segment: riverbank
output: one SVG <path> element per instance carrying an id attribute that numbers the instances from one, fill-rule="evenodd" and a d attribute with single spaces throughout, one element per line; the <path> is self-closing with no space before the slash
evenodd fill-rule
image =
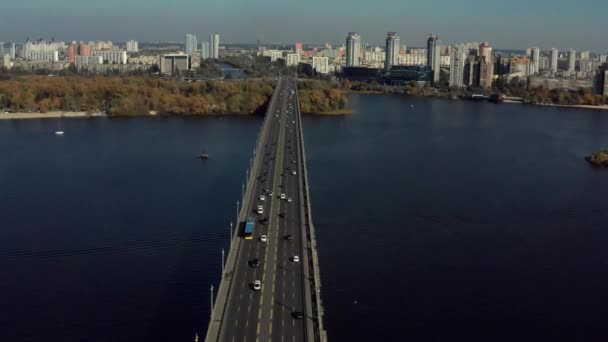
<path id="1" fill-rule="evenodd" d="M 413 97 L 436 98 L 443 98 L 453 100 L 459 100 L 471 102 L 488 102 L 486 101 L 476 101 L 456 96 L 450 96 L 450 94 L 445 92 L 434 92 L 427 95 L 421 94 L 403 93 L 399 93 L 387 91 L 359 91 L 348 89 L 341 90 L 346 94 L 375 95 L 404 95 Z M 505 99 L 502 103 L 509 104 L 519 104 L 541 106 L 545 106 L 565 108 L 591 109 L 596 110 L 608 110 L 608 105 L 568 105 L 545 103 L 533 103 L 514 100 L 509 100 Z"/>
<path id="2" fill-rule="evenodd" d="M 0 120 L 32 119 L 59 118 L 77 118 L 100 117 L 104 117 L 108 115 L 100 112 L 96 113 L 78 112 L 56 111 L 50 111 L 52 112 L 42 113 L 37 112 L 31 113 L 22 112 L 12 113 L 0 113 Z"/>
<path id="3" fill-rule="evenodd" d="M 333 116 L 352 115 L 353 113 L 354 112 L 350 109 L 343 109 L 339 110 L 331 111 L 318 112 L 314 112 L 302 113 L 302 115 L 326 116 Z"/>
<path id="4" fill-rule="evenodd" d="M 594 109 L 597 110 L 608 110 L 608 105 L 569 105 L 549 104 L 535 104 L 533 105 L 546 106 L 556 107 L 571 108 Z"/>
<path id="5" fill-rule="evenodd" d="M 62 118 L 87 118 L 110 117 L 115 117 L 117 118 L 122 117 L 171 116 L 221 116 L 248 115 L 256 115 L 249 113 L 219 113 L 198 115 L 184 114 L 171 114 L 163 115 L 156 112 L 150 112 L 147 114 L 123 115 L 109 115 L 102 113 L 71 112 L 52 111 L 54 112 L 40 113 L 28 113 L 24 112 L 18 113 L 0 113 L 0 120 L 18 120 L 39 119 Z M 333 116 L 350 115 L 354 113 L 349 109 L 343 109 L 334 111 L 320 112 L 302 113 L 302 115 L 325 116 Z"/>

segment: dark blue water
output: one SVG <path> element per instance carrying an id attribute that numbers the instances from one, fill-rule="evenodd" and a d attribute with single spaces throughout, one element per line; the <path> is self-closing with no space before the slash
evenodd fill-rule
<path id="1" fill-rule="evenodd" d="M 456 102 L 388 96 L 355 96 L 350 99 L 355 114 L 347 117 L 307 117 L 304 122 L 314 218 L 318 234 L 327 325 L 330 341 L 426 341 L 465 340 L 473 341 L 606 340 L 605 322 L 608 315 L 608 199 L 608 173 L 592 169 L 581 158 L 588 153 L 608 146 L 608 113 L 579 110 Z M 2 277 L 0 284 L 0 341 L 192 341 L 195 332 L 205 333 L 209 312 L 209 284 L 219 282 L 220 248 L 227 246 L 228 228 L 261 119 L 249 117 L 158 119 L 0 121 L 0 270 Z M 203 148 L 212 155 L 206 163 L 195 158 Z M 67 132 L 63 138 L 51 134 L 59 128 Z"/>
<path id="2" fill-rule="evenodd" d="M 226 64 L 219 64 L 219 66 L 221 70 L 224 77 L 234 79 L 239 79 L 244 78 L 247 76 L 246 75 L 242 69 L 238 69 L 233 67 L 233 66 Z"/>

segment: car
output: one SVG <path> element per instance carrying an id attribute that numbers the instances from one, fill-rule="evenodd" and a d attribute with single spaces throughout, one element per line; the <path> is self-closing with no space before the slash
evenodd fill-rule
<path id="1" fill-rule="evenodd" d="M 268 224 L 269 221 L 267 217 L 266 217 L 262 219 L 260 219 L 260 223 L 264 225 Z"/>
<path id="2" fill-rule="evenodd" d="M 289 241 L 293 240 L 293 235 L 289 234 L 285 236 L 284 239 Z"/>
<path id="3" fill-rule="evenodd" d="M 292 171 L 292 175 L 296 175 L 298 173 L 295 171 L 296 170 Z"/>
<path id="4" fill-rule="evenodd" d="M 290 203 L 293 201 L 291 200 L 293 199 L 289 198 L 286 200 Z"/>
<path id="5" fill-rule="evenodd" d="M 285 218 L 285 214 L 286 213 L 282 212 L 277 215 L 281 218 Z"/>
<path id="6" fill-rule="evenodd" d="M 265 201 L 265 196 L 264 195 L 260 195 L 259 198 L 259 200 L 264 201 Z"/>
<path id="7" fill-rule="evenodd" d="M 267 194 L 271 197 L 273 196 L 273 192 L 271 191 Z"/>
<path id="8" fill-rule="evenodd" d="M 253 288 L 256 292 L 257 291 L 261 290 L 261 281 L 259 280 L 255 280 L 253 283 Z"/>
<path id="9" fill-rule="evenodd" d="M 261 235 L 260 237 L 260 241 L 263 242 L 267 242 L 267 236 L 265 235 Z"/>
<path id="10" fill-rule="evenodd" d="M 260 266 L 260 260 L 257 258 L 250 260 L 249 263 L 250 266 L 256 268 Z"/>
<path id="11" fill-rule="evenodd" d="M 262 205 L 258 205 L 257 208 L 257 213 L 259 214 L 263 214 L 263 207 Z"/>
<path id="12" fill-rule="evenodd" d="M 292 261 L 296 263 L 297 263 L 301 260 L 299 260 L 299 256 L 296 255 L 292 257 Z"/>
<path id="13" fill-rule="evenodd" d="M 296 311 L 291 313 L 293 318 L 298 320 L 303 319 L 304 316 L 302 312 Z"/>
<path id="14" fill-rule="evenodd" d="M 286 198 L 286 197 L 285 193 L 281 193 L 280 198 L 281 200 L 285 200 Z"/>
<path id="15" fill-rule="evenodd" d="M 297 160 L 292 160 L 292 164 L 293 162 L 295 165 L 296 161 Z"/>

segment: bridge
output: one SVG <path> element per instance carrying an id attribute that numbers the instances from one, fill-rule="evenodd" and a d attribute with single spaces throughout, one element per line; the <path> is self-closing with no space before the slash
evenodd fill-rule
<path id="1" fill-rule="evenodd" d="M 288 77 L 279 77 L 257 141 L 247 185 L 238 214 L 229 252 L 223 270 L 223 276 L 215 298 L 212 290 L 212 311 L 205 342 L 225 341 L 264 342 L 268 341 L 307 342 L 327 340 L 323 324 L 323 309 L 320 297 L 320 279 L 315 234 L 312 221 L 303 135 L 296 80 Z"/>

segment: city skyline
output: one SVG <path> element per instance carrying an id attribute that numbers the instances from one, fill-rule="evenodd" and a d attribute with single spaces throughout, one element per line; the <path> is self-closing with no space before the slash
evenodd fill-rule
<path id="1" fill-rule="evenodd" d="M 328 4 L 315 0 L 302 4 L 291 4 L 285 9 L 273 8 L 274 0 L 253 4 L 235 0 L 228 0 L 220 4 L 202 4 L 188 0 L 176 0 L 174 8 L 188 8 L 188 11 L 176 9 L 161 11 L 158 1 L 148 1 L 144 10 L 135 0 L 126 5 L 113 0 L 94 5 L 82 4 L 69 0 L 58 1 L 51 10 L 43 0 L 7 1 L 0 5 L 0 41 L 21 41 L 26 37 L 53 36 L 62 40 L 106 40 L 125 41 L 131 39 L 142 41 L 182 41 L 184 34 L 190 32 L 202 38 L 210 32 L 220 32 L 225 43 L 255 43 L 257 39 L 267 43 L 290 43 L 294 41 L 303 41 L 309 44 L 337 43 L 343 41 L 345 32 L 357 31 L 364 42 L 381 47 L 388 31 L 398 32 L 402 41 L 411 46 L 424 46 L 429 33 L 436 32 L 447 45 L 465 41 L 491 41 L 497 49 L 514 49 L 536 46 L 544 50 L 555 47 L 561 50 L 575 49 L 602 52 L 608 51 L 608 45 L 599 33 L 606 29 L 601 13 L 608 8 L 608 4 L 596 3 L 593 11 L 585 11 L 579 7 L 573 9 L 560 6 L 560 2 L 543 0 L 523 6 L 516 6 L 524 1 L 517 0 L 497 16 L 492 6 L 476 0 L 467 0 L 458 8 L 447 8 L 445 1 L 428 1 L 423 4 L 406 4 L 383 1 L 386 6 L 376 3 L 345 7 L 345 1 L 339 0 Z M 57 25 L 57 22 L 72 22 L 69 26 Z M 73 27 L 85 27 L 76 31 Z M 195 11 L 198 7 L 206 11 Z"/>

